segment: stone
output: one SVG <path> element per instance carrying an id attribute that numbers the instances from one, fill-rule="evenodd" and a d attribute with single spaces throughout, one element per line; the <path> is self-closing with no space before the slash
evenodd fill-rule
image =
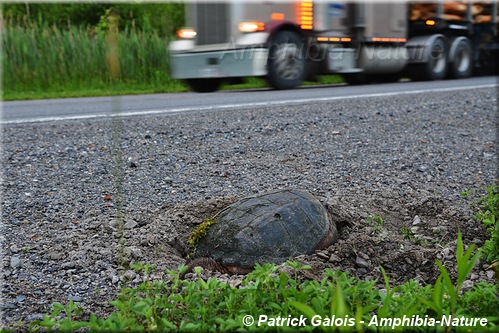
<path id="1" fill-rule="evenodd" d="M 329 259 L 329 262 L 334 262 L 338 263 L 341 262 L 341 258 L 338 256 L 334 254 L 332 254 Z"/>
<path id="2" fill-rule="evenodd" d="M 74 295 L 69 295 L 67 299 L 70 301 L 79 302 L 80 302 L 84 299 L 80 296 Z"/>
<path id="3" fill-rule="evenodd" d="M 16 253 L 20 252 L 21 249 L 14 244 L 15 245 L 13 245 L 9 248 L 11 252 L 15 254 Z"/>
<path id="4" fill-rule="evenodd" d="M 10 262 L 10 267 L 13 268 L 13 269 L 22 267 L 22 263 L 23 264 L 19 256 L 12 256 Z"/>
<path id="5" fill-rule="evenodd" d="M 132 220 L 129 220 L 125 223 L 124 228 L 127 229 L 132 229 L 139 225 L 138 224 L 136 221 Z"/>
<path id="6" fill-rule="evenodd" d="M 366 259 L 359 257 L 361 256 L 357 256 L 356 261 L 355 260 L 356 265 L 360 267 L 361 268 L 369 268 L 370 265 L 369 264 Z"/>

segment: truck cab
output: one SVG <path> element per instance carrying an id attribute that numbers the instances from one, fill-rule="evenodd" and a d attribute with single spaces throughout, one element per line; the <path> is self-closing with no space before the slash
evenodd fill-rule
<path id="1" fill-rule="evenodd" d="M 485 53 L 491 54 L 493 63 L 497 52 L 497 3 L 478 1 L 456 1 L 452 7 L 446 2 L 366 2 L 324 1 L 303 0 L 290 2 L 268 1 L 260 3 L 250 1 L 187 3 L 186 14 L 187 27 L 178 31 L 178 38 L 169 45 L 172 77 L 186 81 L 194 91 L 209 92 L 217 90 L 224 81 L 233 82 L 245 77 L 265 77 L 274 89 L 289 89 L 297 87 L 305 80 L 324 74 L 337 74 L 343 76 L 346 82 L 354 84 L 363 83 L 396 81 L 403 75 L 416 80 L 436 80 L 450 77 L 461 78 L 470 76 L 474 67 L 482 61 Z M 488 36 L 479 36 L 477 31 L 488 30 Z M 488 38 L 488 46 L 483 45 Z"/>

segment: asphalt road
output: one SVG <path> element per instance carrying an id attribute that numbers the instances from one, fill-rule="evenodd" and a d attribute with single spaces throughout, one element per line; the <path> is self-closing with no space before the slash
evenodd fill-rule
<path id="1" fill-rule="evenodd" d="M 424 94 L 437 92 L 465 90 L 475 88 L 497 87 L 497 78 L 492 76 L 466 79 L 426 82 L 403 82 L 388 84 L 377 84 L 361 86 L 333 85 L 313 87 L 309 86 L 287 91 L 277 91 L 269 89 L 229 91 L 222 91 L 208 94 L 188 93 L 178 93 L 143 95 L 135 95 L 116 97 L 77 98 L 4 102 L 1 123 L 2 125 L 48 121 L 94 118 L 116 116 L 135 116 L 172 113 L 203 111 L 217 111 L 221 110 L 269 106 L 305 104 L 313 102 L 341 100 L 356 98 L 365 98 L 407 94 Z"/>

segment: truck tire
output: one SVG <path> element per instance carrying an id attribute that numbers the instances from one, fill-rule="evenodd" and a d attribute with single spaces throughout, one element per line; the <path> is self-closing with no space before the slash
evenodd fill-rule
<path id="1" fill-rule="evenodd" d="M 200 93 L 204 93 L 213 92 L 218 90 L 221 84 L 221 79 L 217 78 L 203 78 L 199 79 L 187 79 L 186 81 L 187 83 L 193 91 Z"/>
<path id="2" fill-rule="evenodd" d="M 271 39 L 267 64 L 269 85 L 278 90 L 295 88 L 301 84 L 305 76 L 306 61 L 305 56 L 305 51 L 303 39 L 296 33 L 291 31 L 280 31 Z"/>
<path id="3" fill-rule="evenodd" d="M 447 74 L 449 65 L 449 49 L 447 40 L 443 37 L 434 38 L 427 46 L 429 54 L 428 60 L 424 63 L 411 65 L 411 78 L 416 81 L 433 80 L 441 80 L 445 78 Z"/>
<path id="4" fill-rule="evenodd" d="M 472 49 L 471 44 L 468 38 L 464 37 L 459 37 L 452 42 L 449 54 L 450 64 L 449 77 L 457 79 L 470 77 L 472 72 Z"/>

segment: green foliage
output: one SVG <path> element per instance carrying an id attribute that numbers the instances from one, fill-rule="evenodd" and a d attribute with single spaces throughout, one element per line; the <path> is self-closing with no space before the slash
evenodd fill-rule
<path id="1" fill-rule="evenodd" d="M 290 324 L 279 327 L 274 326 L 277 316 L 285 322 L 286 318 L 303 318 L 305 325 L 299 328 L 304 331 L 359 331 L 370 330 L 391 332 L 409 329 L 415 332 L 437 332 L 451 328 L 438 325 L 396 325 L 405 317 L 432 318 L 440 320 L 442 315 L 453 315 L 457 318 L 486 317 L 488 326 L 478 328 L 485 332 L 496 332 L 499 322 L 496 311 L 499 306 L 499 299 L 494 296 L 498 289 L 495 285 L 482 282 L 469 291 L 462 292 L 462 285 L 478 259 L 478 254 L 473 255 L 474 246 L 470 246 L 465 253 L 460 233 L 457 248 L 457 281 L 453 283 L 446 268 L 437 261 L 441 274 L 434 285 L 421 286 L 417 281 L 412 280 L 400 286 L 391 287 L 388 275 L 382 270 L 385 286 L 383 290 L 375 289 L 376 281 L 358 280 L 347 273 L 326 269 L 322 280 L 299 281 L 296 277 L 299 272 L 310 267 L 294 262 L 286 263 L 293 268 L 295 279 L 270 264 L 259 265 L 236 287 L 213 278 L 203 280 L 200 267 L 195 269 L 197 281 L 179 280 L 180 271 L 170 271 L 167 282 L 146 280 L 137 288 L 124 288 L 116 300 L 110 303 L 117 308 L 108 318 L 99 318 L 92 314 L 87 321 L 75 320 L 81 310 L 76 304 L 71 302 L 66 306 L 55 303 L 51 314 L 38 321 L 31 322 L 31 329 L 35 331 L 43 328 L 71 331 L 86 327 L 90 332 L 113 331 L 189 331 L 215 332 L 220 331 L 296 331 Z M 147 277 L 154 267 L 140 263 L 132 266 L 137 270 L 144 270 Z M 452 327 L 458 331 L 475 330 L 474 327 Z M 246 316 L 251 316 L 255 322 L 248 324 Z"/>
<path id="2" fill-rule="evenodd" d="M 105 16 L 112 11 L 121 17 L 120 22 L 120 30 L 135 28 L 139 30 L 154 30 L 159 36 L 166 37 L 174 35 L 176 30 L 184 25 L 185 11 L 184 4 L 180 2 L 160 3 L 75 3 L 7 3 L 3 5 L 4 16 L 7 20 L 11 20 L 19 22 L 41 23 L 42 22 L 50 26 L 56 26 L 60 29 L 66 28 L 69 25 L 85 27 L 94 27 L 102 23 Z"/>
<path id="3" fill-rule="evenodd" d="M 423 298 L 419 297 L 420 301 L 427 305 L 432 309 L 440 316 L 444 315 L 454 315 L 456 314 L 462 286 L 467 277 L 479 259 L 480 253 L 472 254 L 476 244 L 471 245 L 465 253 L 464 251 L 464 247 L 460 230 L 458 234 L 457 250 L 456 254 L 457 264 L 457 280 L 455 284 L 453 283 L 448 271 L 438 259 L 436 263 L 441 273 L 435 284 L 431 301 Z"/>
<path id="4" fill-rule="evenodd" d="M 410 228 L 401 228 L 400 230 L 403 235 L 404 235 L 404 239 L 409 239 L 409 240 L 414 238 L 414 236 Z"/>
<path id="5" fill-rule="evenodd" d="M 483 258 L 489 263 L 499 260 L 499 186 L 494 186 L 487 188 L 487 196 L 479 200 L 478 203 L 480 210 L 475 216 L 476 219 L 482 223 L 490 234 L 490 238 L 486 240 L 484 245 L 481 249 Z"/>
<path id="6" fill-rule="evenodd" d="M 367 218 L 367 222 L 372 225 L 382 226 L 384 222 L 382 217 L 374 214 L 370 214 Z"/>
<path id="7" fill-rule="evenodd" d="M 3 81 L 4 99 L 35 98 L 81 95 L 119 94 L 132 91 L 159 92 L 184 89 L 180 83 L 170 77 L 169 58 L 167 46 L 177 28 L 183 25 L 183 4 L 38 4 L 4 4 L 5 19 L 4 23 L 2 56 L 3 60 Z M 110 47 L 106 36 L 110 14 L 119 16 L 119 32 L 117 38 L 120 75 L 118 81 L 112 81 L 108 67 L 108 58 Z M 92 15 L 85 16 L 88 10 Z"/>
<path id="8" fill-rule="evenodd" d="M 92 90 L 108 90 L 112 82 L 108 67 L 107 59 L 109 48 L 105 32 L 99 32 L 94 29 L 72 26 L 62 29 L 42 23 L 34 25 L 17 25 L 7 24 L 4 32 L 3 63 L 4 68 L 3 79 L 4 97 L 16 96 L 19 92 L 32 93 L 51 91 L 63 93 L 67 91 Z M 139 30 L 135 28 L 127 29 L 118 33 L 118 52 L 120 75 L 116 85 L 118 89 L 133 87 L 148 87 L 163 90 L 178 83 L 169 76 L 169 65 L 167 49 L 168 40 L 159 36 L 154 30 Z"/>

